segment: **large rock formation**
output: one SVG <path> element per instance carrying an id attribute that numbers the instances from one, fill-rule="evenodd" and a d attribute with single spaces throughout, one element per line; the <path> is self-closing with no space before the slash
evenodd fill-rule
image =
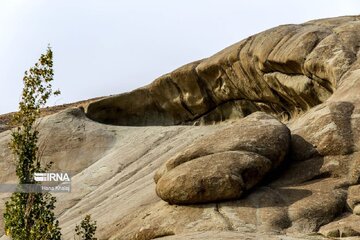
<path id="1" fill-rule="evenodd" d="M 71 194 L 56 194 L 58 201 L 57 211 L 65 239 L 72 239 L 74 226 L 88 212 L 98 221 L 98 239 L 152 239 L 158 237 L 170 239 L 281 239 L 285 235 L 290 239 L 319 239 L 360 235 L 360 152 L 360 59 L 358 55 L 360 44 L 360 16 L 350 16 L 312 21 L 299 25 L 284 25 L 259 33 L 229 47 L 209 58 L 186 65 L 157 79 L 149 85 L 131 92 L 107 98 L 91 103 L 83 109 L 71 109 L 43 118 L 40 125 L 41 141 L 44 146 L 43 161 L 54 160 L 56 169 L 74 172 Z M 15 181 L 13 159 L 6 146 L 9 139 L 9 131 L 0 133 L 0 178 L 2 182 Z M 0 194 L 0 208 L 6 199 L 10 194 Z"/>
<path id="2" fill-rule="evenodd" d="M 321 20 L 308 22 L 301 25 L 283 25 L 252 36 L 229 47 L 209 58 L 188 64 L 157 79 L 146 87 L 127 93 L 90 104 L 87 111 L 87 116 L 100 122 L 122 125 L 171 125 L 192 122 L 208 123 L 221 121 L 231 118 L 240 118 L 254 111 L 263 111 L 286 118 L 290 118 L 295 115 L 325 101 L 338 87 L 357 59 L 358 43 L 358 31 L 360 27 L 357 17 L 344 17 L 344 18 Z"/>
<path id="3" fill-rule="evenodd" d="M 219 130 L 212 134 L 205 137 L 201 138 L 169 160 L 159 169 L 155 175 L 155 180 L 157 184 L 156 190 L 158 194 L 162 199 L 171 203 L 187 204 L 213 202 L 224 200 L 238 199 L 242 194 L 253 187 L 261 181 L 266 174 L 277 166 L 283 161 L 290 146 L 290 133 L 287 127 L 274 118 L 263 113 L 258 112 L 238 121 L 224 129 Z"/>

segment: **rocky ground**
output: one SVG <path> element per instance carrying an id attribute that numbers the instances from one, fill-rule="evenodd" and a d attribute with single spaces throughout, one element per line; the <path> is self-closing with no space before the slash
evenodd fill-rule
<path id="1" fill-rule="evenodd" d="M 157 79 L 149 85 L 131 92 L 88 103 L 84 108 L 72 108 L 42 118 L 40 124 L 42 161 L 55 161 L 54 169 L 73 172 L 71 194 L 58 194 L 57 212 L 65 239 L 72 239 L 74 227 L 84 215 L 89 213 L 98 221 L 98 239 L 128 239 L 145 240 L 157 238 L 166 239 L 318 239 L 338 238 L 360 239 L 360 59 L 358 55 L 360 44 L 360 16 L 348 16 L 336 18 L 316 20 L 298 25 L 284 25 L 265 31 L 241 41 L 206 59 L 188 64 Z M 0 182 L 15 181 L 13 159 L 6 145 L 10 138 L 9 131 L 0 133 Z M 0 209 L 6 199 L 9 194 L 0 194 Z"/>

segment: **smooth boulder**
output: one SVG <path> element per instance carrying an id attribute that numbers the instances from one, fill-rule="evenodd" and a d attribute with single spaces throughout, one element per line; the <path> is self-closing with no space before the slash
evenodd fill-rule
<path id="1" fill-rule="evenodd" d="M 159 197 L 168 202 L 174 204 L 187 204 L 206 203 L 240 198 L 244 192 L 249 190 L 263 179 L 266 174 L 275 168 L 285 159 L 290 143 L 290 132 L 286 126 L 273 117 L 261 112 L 257 112 L 243 119 L 236 121 L 228 127 L 205 137 L 199 139 L 187 148 L 163 164 L 155 175 L 154 179 L 157 184 L 156 188 L 156 192 Z"/>

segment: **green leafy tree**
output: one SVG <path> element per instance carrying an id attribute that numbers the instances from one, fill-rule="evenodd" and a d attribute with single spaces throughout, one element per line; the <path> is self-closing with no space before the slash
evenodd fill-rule
<path id="1" fill-rule="evenodd" d="M 91 217 L 90 215 L 86 215 L 84 219 L 81 221 L 80 225 L 76 225 L 75 230 L 76 236 L 77 234 L 78 239 L 85 240 L 96 240 L 98 239 L 94 237 L 97 227 L 96 225 L 96 221 L 92 222 L 91 221 Z"/>
<path id="2" fill-rule="evenodd" d="M 13 120 L 15 126 L 19 126 L 12 132 L 12 138 L 10 143 L 10 147 L 16 158 L 16 174 L 20 184 L 37 184 L 33 177 L 35 172 L 43 172 L 47 170 L 51 167 L 51 163 L 41 166 L 38 148 L 38 134 L 36 121 L 40 116 L 40 111 L 45 105 L 50 96 L 60 94 L 60 91 L 52 91 L 53 71 L 53 53 L 49 46 L 46 53 L 42 54 L 35 66 L 26 71 L 23 80 L 24 86 L 18 112 L 14 115 Z M 56 198 L 49 193 L 15 192 L 5 204 L 4 221 L 6 234 L 14 240 L 38 240 L 42 239 L 51 240 L 56 240 L 61 239 L 59 224 L 55 217 L 53 211 L 55 207 Z"/>

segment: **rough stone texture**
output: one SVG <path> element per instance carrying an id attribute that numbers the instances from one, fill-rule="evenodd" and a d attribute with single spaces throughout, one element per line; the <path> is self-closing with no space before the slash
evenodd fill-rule
<path id="1" fill-rule="evenodd" d="M 71 194 L 56 194 L 58 201 L 57 212 L 65 239 L 72 239 L 74 226 L 89 212 L 98 223 L 97 238 L 102 239 L 149 239 L 160 237 L 167 239 L 291 239 L 323 239 L 316 232 L 330 237 L 351 236 L 357 240 L 359 221 L 358 186 L 360 182 L 360 61 L 357 56 L 360 45 L 360 16 L 349 16 L 337 18 L 316 20 L 298 25 L 284 25 L 259 33 L 229 47 L 207 59 L 191 63 L 159 78 L 149 85 L 129 93 L 107 98 L 90 104 L 84 112 L 79 109 L 72 109 L 44 118 L 40 127 L 42 144 L 46 145 L 43 161 L 54 160 L 56 169 L 74 172 Z M 254 132 L 254 140 L 246 149 L 235 147 L 239 142 L 229 128 L 234 127 L 234 133 L 242 131 L 235 126 L 246 120 L 237 120 L 259 110 L 275 116 L 284 122 L 291 131 L 291 143 L 284 148 L 289 153 L 287 157 L 268 172 L 266 177 L 256 186 L 236 200 L 190 205 L 170 205 L 156 195 L 153 177 L 157 171 L 157 181 L 179 168 L 192 168 L 186 174 L 193 172 L 203 172 L 211 176 L 229 173 L 223 166 L 238 163 L 238 159 L 229 157 L 220 167 L 221 157 L 212 159 L 215 165 L 196 163 L 204 159 L 234 152 L 247 155 L 258 154 L 260 159 L 267 158 L 273 165 L 283 149 L 275 148 L 269 156 L 261 152 L 261 139 L 268 143 L 267 139 L 276 135 Z M 9 136 L 8 131 L 0 133 L 0 177 L 2 182 L 14 181 L 13 160 L 6 146 Z M 6 199 L 10 195 L 2 193 L 0 197 L 0 209 Z M 215 139 L 210 144 L 208 148 L 204 139 Z M 250 123 L 241 130 L 246 131 L 252 128 Z M 204 153 L 200 156 L 192 155 L 200 150 Z M 223 170 L 218 172 L 213 170 L 218 166 Z"/>
<path id="2" fill-rule="evenodd" d="M 164 200 L 170 203 L 188 204 L 212 202 L 222 200 L 226 200 L 237 199 L 245 192 L 253 187 L 262 180 L 269 171 L 277 166 L 284 160 L 290 145 L 290 133 L 286 126 L 267 114 L 257 112 L 232 124 L 228 127 L 198 140 L 186 149 L 167 161 L 154 176 L 157 183 L 156 192 Z"/>
<path id="3" fill-rule="evenodd" d="M 197 158 L 178 166 L 161 177 L 157 183 L 156 190 L 158 196 L 169 203 L 182 204 L 208 203 L 224 200 L 228 200 L 237 199 L 241 197 L 245 191 L 251 189 L 255 184 L 259 183 L 264 176 L 271 168 L 271 162 L 267 159 L 257 154 L 245 152 L 226 151 L 228 152 L 217 153 L 203 157 Z M 210 167 L 203 167 L 208 165 Z"/>
<path id="4" fill-rule="evenodd" d="M 290 133 L 287 127 L 274 118 L 266 114 L 258 112 L 238 121 L 224 129 L 222 129 L 209 136 L 200 139 L 195 142 L 184 151 L 179 153 L 164 164 L 155 175 L 155 183 L 164 174 L 179 165 L 185 162 L 190 161 L 196 158 L 216 153 L 227 151 L 245 151 L 257 153 L 269 159 L 274 167 L 278 166 L 283 160 L 288 151 L 290 140 Z"/>
<path id="5" fill-rule="evenodd" d="M 349 186 L 348 193 L 347 202 L 348 206 L 352 211 L 355 214 L 360 215 L 360 185 L 355 185 L 350 187 Z"/>
<path id="6" fill-rule="evenodd" d="M 359 224 L 360 220 L 360 216 L 352 215 L 354 214 L 349 214 L 347 213 L 337 219 L 331 223 L 328 224 L 320 228 L 319 232 L 325 236 L 335 238 L 342 237 L 340 238 L 351 237 L 355 237 L 360 238 L 360 226 Z"/>
<path id="7" fill-rule="evenodd" d="M 87 114 L 90 118 L 101 122 L 122 125 L 169 125 L 192 122 L 205 123 L 216 122 L 232 118 L 240 118 L 252 112 L 260 110 L 285 118 L 289 118 L 312 107 L 325 101 L 341 83 L 350 69 L 357 61 L 357 55 L 360 25 L 357 17 L 338 18 L 338 23 L 327 24 L 333 20 L 325 20 L 309 22 L 299 25 L 285 25 L 265 31 L 241 41 L 206 59 L 188 64 L 172 72 L 162 76 L 149 85 L 131 92 L 98 101 L 89 105 L 87 109 Z"/>
<path id="8" fill-rule="evenodd" d="M 231 240 L 248 239 L 271 240 L 307 240 L 305 239 L 312 240 L 321 240 L 328 239 L 318 235 L 309 236 L 303 235 L 293 236 L 271 235 L 262 234 L 246 233 L 237 232 L 221 231 L 208 231 L 206 232 L 196 232 L 163 237 L 158 239 L 165 240 L 181 240 L 185 239 L 190 240 L 217 240 L 222 239 Z"/>

